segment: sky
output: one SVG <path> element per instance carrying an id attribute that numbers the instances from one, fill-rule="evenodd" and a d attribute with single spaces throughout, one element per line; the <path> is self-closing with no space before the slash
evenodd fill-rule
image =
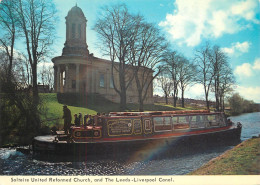
<path id="1" fill-rule="evenodd" d="M 206 41 L 213 45 L 218 45 L 227 55 L 235 76 L 237 84 L 234 91 L 237 92 L 244 98 L 255 102 L 260 103 L 260 23 L 260 0 L 93 0 L 54 0 L 58 12 L 57 14 L 59 18 L 56 29 L 57 35 L 53 48 L 57 57 L 61 55 L 65 40 L 65 17 L 70 9 L 77 4 L 83 11 L 87 20 L 87 41 L 88 47 L 91 53 L 98 57 L 105 58 L 102 54 L 102 51 L 97 47 L 98 39 L 93 27 L 103 6 L 112 4 L 125 3 L 131 13 L 138 13 L 144 16 L 147 21 L 157 25 L 170 43 L 172 48 L 192 60 L 196 49 L 200 48 Z M 201 85 L 197 84 L 186 90 L 185 97 L 203 99 L 204 97 L 203 89 Z M 213 100 L 213 93 L 210 98 Z"/>

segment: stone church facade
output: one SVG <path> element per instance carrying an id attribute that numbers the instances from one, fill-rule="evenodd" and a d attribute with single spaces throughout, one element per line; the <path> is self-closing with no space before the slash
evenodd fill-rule
<path id="1" fill-rule="evenodd" d="M 63 48 L 62 55 L 51 59 L 54 64 L 54 88 L 55 92 L 60 93 L 97 93 L 114 102 L 119 102 L 120 98 L 114 89 L 112 79 L 111 67 L 112 62 L 111 61 L 95 57 L 89 53 L 86 36 L 86 32 L 87 20 L 82 10 L 78 7 L 74 6 L 68 13 L 66 17 L 66 41 Z M 131 86 L 127 91 L 127 103 L 138 103 L 138 98 L 137 89 L 135 85 L 135 81 L 133 79 Z M 148 104 L 153 103 L 153 88 L 150 84 L 148 91 L 146 99 L 144 103 Z M 118 74 L 114 74 L 115 84 L 119 84 Z"/>

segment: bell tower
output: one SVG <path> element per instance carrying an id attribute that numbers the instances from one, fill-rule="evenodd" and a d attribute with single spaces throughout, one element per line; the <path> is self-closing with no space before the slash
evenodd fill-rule
<path id="1" fill-rule="evenodd" d="M 86 41 L 86 32 L 87 20 L 82 10 L 77 5 L 73 7 L 72 7 L 65 18 L 66 20 L 66 42 L 65 42 L 62 54 L 64 56 L 88 56 L 89 52 L 88 47 Z"/>

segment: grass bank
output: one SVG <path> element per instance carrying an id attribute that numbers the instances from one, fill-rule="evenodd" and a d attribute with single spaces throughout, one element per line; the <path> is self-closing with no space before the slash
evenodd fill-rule
<path id="1" fill-rule="evenodd" d="M 240 144 L 232 149 L 226 152 L 220 156 L 212 160 L 205 165 L 198 169 L 188 174 L 189 175 L 260 175 L 260 139 L 259 137 L 257 138 L 253 138 L 245 141 Z"/>

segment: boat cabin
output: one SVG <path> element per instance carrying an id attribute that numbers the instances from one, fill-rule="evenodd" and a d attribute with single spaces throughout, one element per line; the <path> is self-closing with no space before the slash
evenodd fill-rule
<path id="1" fill-rule="evenodd" d="M 211 113 L 206 110 L 202 110 L 198 111 L 167 111 L 145 112 L 112 112 L 106 116 L 96 116 L 94 125 L 89 126 L 71 127 L 71 137 L 74 142 L 84 142 L 87 140 L 100 141 L 118 138 L 122 139 L 127 137 L 128 140 L 130 137 L 139 139 L 158 135 L 167 134 L 174 134 L 178 135 L 187 133 L 191 133 L 195 131 L 204 131 L 215 128 L 221 128 L 229 126 L 226 119 L 224 113 Z"/>

